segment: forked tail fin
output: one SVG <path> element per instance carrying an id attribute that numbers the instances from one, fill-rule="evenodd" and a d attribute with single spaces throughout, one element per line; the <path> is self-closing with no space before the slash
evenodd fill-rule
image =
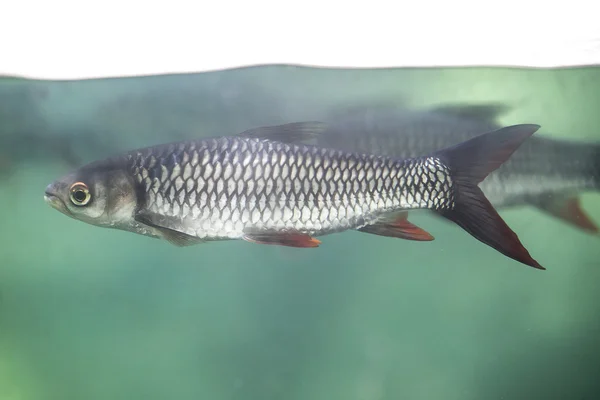
<path id="1" fill-rule="evenodd" d="M 457 224 L 478 240 L 492 247 L 503 254 L 515 260 L 538 269 L 546 269 L 532 258 L 517 236 L 496 211 L 479 187 L 478 184 L 510 158 L 514 151 L 528 138 L 539 129 L 540 125 L 528 124 L 522 124 L 502 128 L 479 136 L 449 148 L 436 152 L 431 156 L 438 157 L 450 170 L 450 174 L 453 180 L 454 194 L 454 207 L 449 210 L 440 211 L 441 215 Z"/>

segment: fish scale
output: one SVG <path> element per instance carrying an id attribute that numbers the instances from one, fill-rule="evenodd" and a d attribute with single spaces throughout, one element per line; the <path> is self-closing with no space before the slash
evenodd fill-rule
<path id="1" fill-rule="evenodd" d="M 150 212 L 177 219 L 189 234 L 199 237 L 240 238 L 246 228 L 273 230 L 291 229 L 315 235 L 341 231 L 360 223 L 367 224 L 375 220 L 381 214 L 394 208 L 451 208 L 453 199 L 448 169 L 436 157 L 406 161 L 381 160 L 375 156 L 347 154 L 337 150 L 236 137 L 232 138 L 214 138 L 201 143 L 189 142 L 176 146 L 147 149 L 129 155 L 130 169 L 144 196 L 142 208 Z M 434 174 L 442 178 L 437 187 L 425 184 L 419 175 Z M 322 213 L 323 206 L 329 208 L 329 212 Z M 435 201 L 442 194 L 444 201 Z M 213 226 L 207 227 L 208 220 Z"/>

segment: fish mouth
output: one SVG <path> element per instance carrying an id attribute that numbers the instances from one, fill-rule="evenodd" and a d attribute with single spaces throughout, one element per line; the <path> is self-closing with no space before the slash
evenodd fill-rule
<path id="1" fill-rule="evenodd" d="M 53 206 L 58 202 L 60 202 L 60 199 L 54 195 L 50 193 L 46 192 L 44 195 L 44 201 L 48 204 L 52 206 Z"/>
<path id="2" fill-rule="evenodd" d="M 51 190 L 47 189 L 46 190 L 44 194 L 44 201 L 53 208 L 57 210 L 66 215 L 70 215 L 70 213 L 62 200 L 54 193 Z"/>

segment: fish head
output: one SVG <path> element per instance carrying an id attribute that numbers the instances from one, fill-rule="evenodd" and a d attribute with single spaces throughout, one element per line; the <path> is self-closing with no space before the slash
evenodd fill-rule
<path id="1" fill-rule="evenodd" d="M 66 174 L 48 185 L 45 190 L 44 199 L 51 207 L 70 217 L 96 226 L 113 227 L 132 225 L 137 202 L 134 182 L 131 176 L 120 162 L 115 162 L 111 160 L 93 163 Z"/>

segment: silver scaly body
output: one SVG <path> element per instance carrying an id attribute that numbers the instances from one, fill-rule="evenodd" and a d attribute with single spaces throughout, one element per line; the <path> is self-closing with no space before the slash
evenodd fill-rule
<path id="1" fill-rule="evenodd" d="M 399 161 L 375 156 L 347 153 L 337 150 L 267 141 L 253 138 L 225 137 L 153 147 L 128 154 L 128 165 L 137 187 L 139 211 L 163 216 L 167 225 L 189 235 L 205 239 L 238 239 L 250 230 L 297 231 L 316 236 L 364 226 L 373 223 L 383 214 L 401 209 L 427 208 L 436 210 L 451 209 L 453 205 L 452 181 L 447 167 L 436 157 Z"/>

